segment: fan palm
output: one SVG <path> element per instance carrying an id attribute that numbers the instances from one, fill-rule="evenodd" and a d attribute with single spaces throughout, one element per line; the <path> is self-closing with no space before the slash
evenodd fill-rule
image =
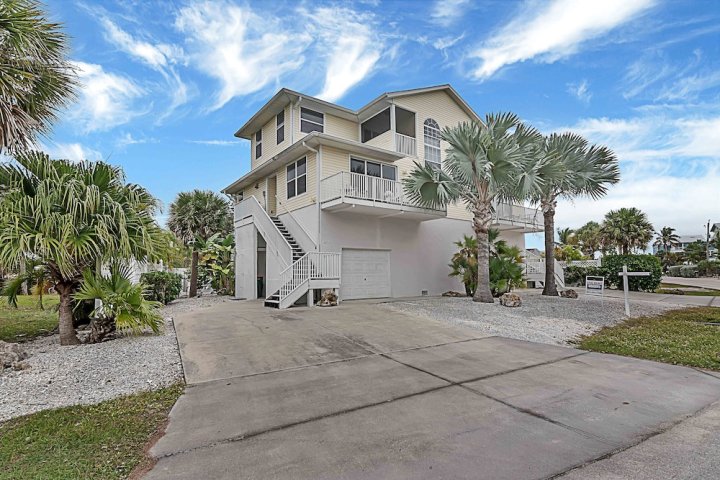
<path id="1" fill-rule="evenodd" d="M 37 259 L 30 259 L 25 264 L 25 268 L 11 281 L 4 287 L 2 295 L 7 297 L 8 304 L 17 309 L 17 297 L 23 289 L 23 284 L 31 286 L 35 291 L 38 297 L 38 308 L 44 311 L 43 296 L 46 285 L 51 282 L 50 273 L 45 264 L 41 261 Z"/>
<path id="2" fill-rule="evenodd" d="M 67 49 L 67 36 L 62 32 L 60 24 L 49 22 L 35 0 L 3 0 L 0 4 L 0 151 L 7 150 L 11 152 L 23 149 L 33 144 L 39 134 L 47 133 L 60 110 L 74 98 L 75 74 L 70 63 L 66 59 Z"/>
<path id="3" fill-rule="evenodd" d="M 546 257 L 543 295 L 558 296 L 555 280 L 554 263 L 554 224 L 557 202 L 560 198 L 571 199 L 580 196 L 586 196 L 596 200 L 607 193 L 608 186 L 619 182 L 619 170 L 618 161 L 614 153 L 607 147 L 595 145 L 590 146 L 582 136 L 571 133 L 552 134 L 543 138 L 535 151 L 537 166 L 535 173 L 545 181 L 533 183 L 538 187 L 530 193 L 530 200 L 541 207 L 543 213 Z"/>
<path id="4" fill-rule="evenodd" d="M 678 235 L 674 233 L 676 229 L 669 227 L 663 227 L 659 232 L 655 232 L 656 238 L 654 245 L 663 247 L 663 252 L 668 252 L 671 247 L 676 246 L 680 244 L 680 239 Z"/>
<path id="5" fill-rule="evenodd" d="M 449 144 L 441 170 L 415 162 L 415 168 L 404 180 L 404 189 L 410 200 L 420 206 L 434 208 L 443 207 L 458 201 L 462 201 L 473 215 L 472 226 L 477 239 L 478 257 L 478 279 L 473 301 L 490 303 L 494 301 L 489 284 L 489 261 L 488 232 L 492 222 L 494 205 L 498 202 L 523 198 L 528 183 L 535 178 L 530 176 L 522 182 L 518 178 L 528 155 L 526 149 L 533 144 L 527 140 L 535 135 L 535 131 L 522 127 L 518 117 L 513 113 L 487 114 L 484 123 L 464 123 L 452 128 L 446 127 L 442 133 L 442 139 Z"/>
<path id="6" fill-rule="evenodd" d="M 59 313 L 60 340 L 62 345 L 79 343 L 73 327 L 72 296 L 80 286 L 83 271 L 117 259 L 155 260 L 162 243 L 159 227 L 154 219 L 158 204 L 156 199 L 140 186 L 126 183 L 122 169 L 100 162 L 72 162 L 65 160 L 52 160 L 44 153 L 31 151 L 17 154 L 12 162 L 0 164 L 0 265 L 7 268 L 16 268 L 29 257 L 36 258 L 47 268 L 53 285 L 60 296 Z"/>
<path id="7" fill-rule="evenodd" d="M 189 297 L 197 296 L 198 263 L 199 259 L 199 243 L 205 244 L 214 234 L 227 235 L 232 231 L 232 217 L 229 201 L 213 191 L 194 190 L 190 192 L 181 192 L 170 206 L 168 228 L 180 239 L 192 248 L 191 273 L 189 292 Z"/>
<path id="8" fill-rule="evenodd" d="M 603 243 L 606 247 L 614 248 L 624 255 L 629 255 L 634 248 L 645 249 L 652 238 L 654 230 L 645 213 L 634 207 L 629 208 L 622 208 L 608 212 L 606 215 L 601 228 L 602 233 Z"/>
<path id="9" fill-rule="evenodd" d="M 575 245 L 578 241 L 577 236 L 575 231 L 569 228 L 562 229 L 558 228 L 557 230 L 559 243 L 562 245 Z"/>
<path id="10" fill-rule="evenodd" d="M 576 233 L 581 249 L 582 253 L 593 258 L 596 251 L 600 250 L 602 248 L 601 235 L 601 228 L 600 224 L 594 221 L 589 221 L 577 230 Z"/>

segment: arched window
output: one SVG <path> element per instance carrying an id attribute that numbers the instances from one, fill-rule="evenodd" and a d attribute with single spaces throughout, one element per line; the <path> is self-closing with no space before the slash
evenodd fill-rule
<path id="1" fill-rule="evenodd" d="M 434 119 L 428 118 L 424 123 L 424 156 L 426 164 L 434 168 L 439 169 L 441 168 L 441 148 L 440 144 L 441 134 L 439 125 Z"/>

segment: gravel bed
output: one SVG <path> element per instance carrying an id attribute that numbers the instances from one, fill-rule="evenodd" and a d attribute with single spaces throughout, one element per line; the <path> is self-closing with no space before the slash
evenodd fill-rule
<path id="1" fill-rule="evenodd" d="M 621 299 L 581 296 L 577 299 L 556 298 L 541 296 L 539 291 L 519 291 L 523 303 L 521 307 L 509 308 L 496 303 L 492 304 L 475 303 L 469 298 L 435 297 L 392 302 L 381 304 L 384 308 L 425 317 L 449 323 L 471 327 L 493 336 L 500 336 L 555 345 L 567 345 L 582 335 L 590 334 L 605 326 L 613 325 L 626 319 L 624 312 L 624 304 Z M 677 305 L 667 305 L 645 302 L 633 302 L 631 306 L 632 316 L 656 315 L 670 309 L 677 309 Z"/>
<path id="2" fill-rule="evenodd" d="M 206 308 L 220 302 L 228 301 L 226 297 L 207 296 L 194 299 L 179 299 L 164 307 L 165 327 L 160 335 L 125 336 L 105 343 L 63 347 L 59 346 L 59 335 L 54 335 L 21 344 L 31 355 L 25 362 L 30 368 L 17 371 L 7 369 L 0 376 L 0 421 L 42 410 L 78 404 L 92 404 L 145 390 L 152 390 L 176 383 L 183 378 L 182 370 L 172 318 L 179 313 L 199 308 Z"/>

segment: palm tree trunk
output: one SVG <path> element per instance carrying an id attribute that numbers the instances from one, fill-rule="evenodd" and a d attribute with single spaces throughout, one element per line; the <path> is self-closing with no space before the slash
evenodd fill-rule
<path id="1" fill-rule="evenodd" d="M 554 224 L 555 206 L 554 202 L 543 202 L 542 207 L 544 222 L 545 265 L 545 280 L 542 295 L 551 296 L 558 296 L 557 286 L 555 280 L 555 263 L 554 240 Z"/>
<path id="2" fill-rule="evenodd" d="M 59 322 L 60 344 L 64 346 L 69 345 L 74 345 L 81 344 L 75 333 L 73 322 L 72 301 L 71 296 L 72 290 L 72 286 L 68 284 L 57 284 L 56 287 L 60 296 L 59 313 Z"/>
<path id="3" fill-rule="evenodd" d="M 193 250 L 192 253 L 191 270 L 191 274 L 189 290 L 189 297 L 196 297 L 197 295 L 198 270 L 199 254 L 197 250 Z"/>
<path id="4" fill-rule="evenodd" d="M 476 288 L 473 298 L 473 302 L 494 303 L 494 299 L 490 288 L 489 267 L 489 255 L 488 232 L 492 214 L 490 206 L 483 206 L 476 210 L 473 220 L 473 228 L 477 238 L 478 256 L 478 262 L 477 269 L 478 279 Z"/>

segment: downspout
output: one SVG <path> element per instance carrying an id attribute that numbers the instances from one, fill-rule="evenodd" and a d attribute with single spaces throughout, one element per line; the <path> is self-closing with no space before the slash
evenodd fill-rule
<path id="1" fill-rule="evenodd" d="M 321 213 L 320 190 L 320 182 L 322 155 L 322 146 L 319 146 L 319 151 L 313 148 L 308 146 L 304 140 L 302 143 L 303 147 L 316 154 L 316 199 L 317 219 L 318 225 L 317 246 L 316 246 L 318 253 L 320 249 L 322 237 L 321 234 Z"/>

